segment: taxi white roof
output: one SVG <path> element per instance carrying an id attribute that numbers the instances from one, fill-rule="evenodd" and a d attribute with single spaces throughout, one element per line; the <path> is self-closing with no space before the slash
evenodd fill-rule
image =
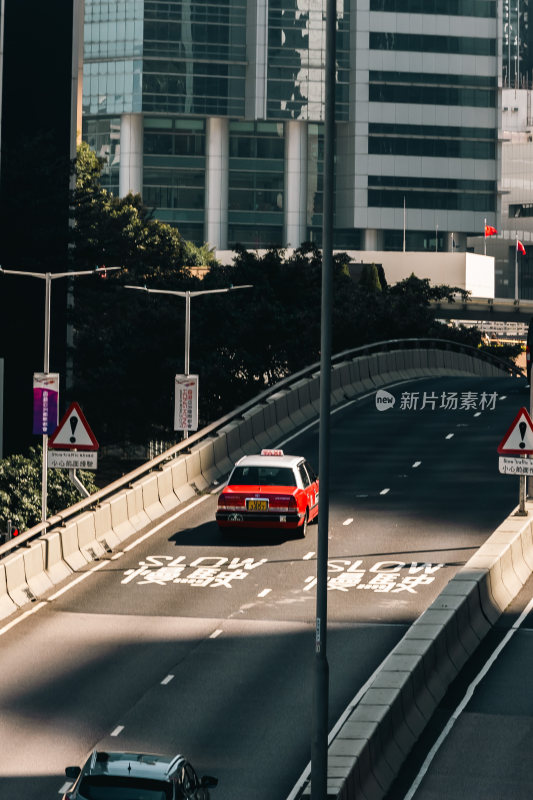
<path id="1" fill-rule="evenodd" d="M 286 467 L 293 468 L 299 464 L 304 458 L 303 456 L 285 455 L 280 456 L 255 454 L 244 456 L 237 461 L 235 466 L 249 466 Z"/>

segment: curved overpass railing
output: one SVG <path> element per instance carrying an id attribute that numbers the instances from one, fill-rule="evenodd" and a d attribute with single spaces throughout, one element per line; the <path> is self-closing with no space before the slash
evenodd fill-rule
<path id="1" fill-rule="evenodd" d="M 73 519 L 81 519 L 94 535 L 90 541 L 97 541 L 104 530 L 97 520 L 87 521 L 87 515 L 105 516 L 112 532 L 115 524 L 111 516 L 136 517 L 135 527 L 165 513 L 166 506 L 183 501 L 199 493 L 230 470 L 235 460 L 243 454 L 268 445 L 288 431 L 319 415 L 320 375 L 318 361 L 285 378 L 237 408 L 146 463 L 88 497 L 33 527 L 12 541 L 0 547 L 0 561 L 22 547 L 26 548 L 48 531 L 71 525 Z M 371 391 L 394 381 L 426 375 L 458 374 L 523 376 L 522 371 L 513 364 L 492 354 L 451 340 L 407 338 L 383 341 L 339 352 L 332 359 L 332 405 L 351 397 Z M 117 511 L 118 500 L 121 496 L 126 503 L 126 510 Z M 102 509 L 115 510 L 115 514 L 104 514 Z M 138 494 L 140 489 L 141 497 L 130 498 L 131 492 Z M 121 519 L 116 526 L 124 529 Z M 160 493 L 168 490 L 167 496 Z"/>

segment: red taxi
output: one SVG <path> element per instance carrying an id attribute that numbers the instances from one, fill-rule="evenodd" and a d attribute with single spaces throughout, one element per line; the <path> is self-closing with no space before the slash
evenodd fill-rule
<path id="1" fill-rule="evenodd" d="M 306 533 L 308 523 L 318 516 L 319 486 L 318 478 L 304 457 L 285 455 L 282 450 L 262 450 L 260 455 L 245 456 L 237 462 L 231 474 L 227 485 L 219 496 L 216 517 L 220 530 L 242 528 L 271 528 L 294 529 L 303 537 Z"/>

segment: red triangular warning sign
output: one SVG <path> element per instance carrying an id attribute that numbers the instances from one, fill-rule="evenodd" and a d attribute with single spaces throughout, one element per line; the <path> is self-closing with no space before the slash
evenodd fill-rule
<path id="1" fill-rule="evenodd" d="M 98 443 L 84 416 L 77 402 L 72 402 L 53 434 L 50 437 L 48 443 L 49 448 L 56 449 L 87 451 L 94 451 L 99 449 Z"/>
<path id="2" fill-rule="evenodd" d="M 533 423 L 528 413 L 527 408 L 521 408 L 507 432 L 497 448 L 498 453 L 504 455 L 509 455 L 513 454 L 518 455 L 533 455 Z"/>

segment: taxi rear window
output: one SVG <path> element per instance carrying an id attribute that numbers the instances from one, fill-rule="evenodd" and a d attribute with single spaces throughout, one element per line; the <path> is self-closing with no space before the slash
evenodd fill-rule
<path id="1" fill-rule="evenodd" d="M 229 484 L 240 485 L 267 485 L 290 486 L 295 486 L 296 482 L 292 468 L 283 467 L 249 466 L 235 467 L 230 479 Z"/>

